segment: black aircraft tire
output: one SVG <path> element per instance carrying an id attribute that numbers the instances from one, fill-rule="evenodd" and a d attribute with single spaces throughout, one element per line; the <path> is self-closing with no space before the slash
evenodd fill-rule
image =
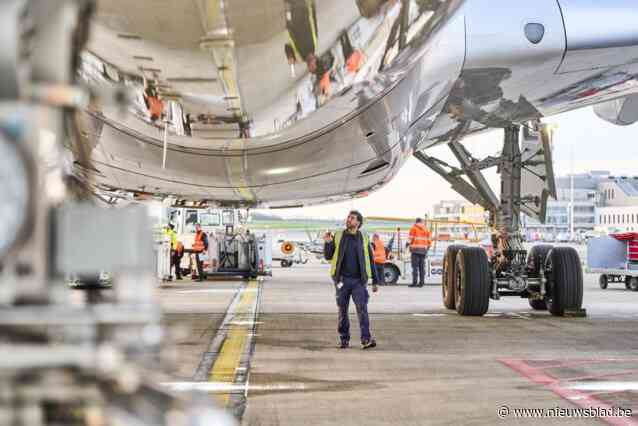
<path id="1" fill-rule="evenodd" d="M 455 297 L 454 292 L 455 284 L 454 282 L 456 274 L 456 258 L 458 251 L 465 247 L 461 245 L 452 245 L 447 248 L 444 258 L 442 277 L 442 297 L 445 308 L 450 309 L 455 309 Z"/>
<path id="2" fill-rule="evenodd" d="M 599 280 L 599 285 L 602 290 L 607 289 L 608 285 L 608 280 L 607 276 L 603 274 L 604 275 L 600 275 Z"/>
<path id="3" fill-rule="evenodd" d="M 583 293 L 583 275 L 582 268 L 579 256 L 576 250 L 571 247 L 556 247 L 548 255 L 546 266 L 548 271 L 546 275 L 548 279 L 548 285 L 547 304 L 549 312 L 555 316 L 563 316 L 565 310 L 576 309 L 580 309 L 582 305 Z"/>
<path id="4" fill-rule="evenodd" d="M 544 311 L 547 310 L 547 305 L 545 300 L 541 300 L 535 299 L 536 300 L 529 299 L 529 304 L 532 309 L 540 311 Z"/>
<path id="5" fill-rule="evenodd" d="M 455 298 L 456 311 L 461 315 L 468 316 L 482 316 L 488 311 L 491 286 L 491 279 L 489 262 L 486 253 L 482 248 L 476 247 L 465 247 L 459 251 L 456 257 Z"/>
<path id="6" fill-rule="evenodd" d="M 553 246 L 545 244 L 546 245 L 537 245 L 532 247 L 529 252 L 527 261 L 528 267 L 532 276 L 539 277 L 541 268 L 544 267 L 546 259 L 548 254 L 553 248 Z"/>
<path id="7" fill-rule="evenodd" d="M 638 277 L 632 277 L 630 281 L 629 282 L 629 286 L 632 291 L 638 291 Z"/>

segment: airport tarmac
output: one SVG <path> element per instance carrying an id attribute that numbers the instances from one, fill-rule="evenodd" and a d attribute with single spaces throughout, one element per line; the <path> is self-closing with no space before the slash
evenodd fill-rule
<path id="1" fill-rule="evenodd" d="M 490 302 L 490 311 L 484 318 L 462 317 L 442 307 L 440 286 L 432 285 L 420 289 L 403 286 L 382 287 L 370 299 L 371 328 L 379 347 L 364 351 L 358 347 L 358 323 L 351 304 L 352 347 L 345 350 L 336 349 L 336 307 L 327 265 L 312 263 L 273 271 L 273 277 L 259 282 L 219 281 L 170 283 L 159 290 L 166 325 L 179 333 L 170 333 L 177 348 L 178 362 L 170 386 L 179 391 L 198 391 L 209 394 L 236 414 L 243 425 L 317 425 L 532 424 L 638 424 L 622 410 L 638 410 L 638 294 L 616 284 L 602 291 L 595 275 L 585 275 L 584 305 L 587 318 L 559 318 L 531 310 L 526 299 L 510 298 Z M 594 414 L 612 414 L 595 420 Z M 532 408 L 545 411 L 520 411 Z"/>

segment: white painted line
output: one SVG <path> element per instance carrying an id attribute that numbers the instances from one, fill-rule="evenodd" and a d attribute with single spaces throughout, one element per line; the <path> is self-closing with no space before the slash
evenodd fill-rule
<path id="1" fill-rule="evenodd" d="M 160 384 L 173 391 L 180 392 L 186 392 L 195 391 L 217 393 L 240 392 L 246 393 L 248 390 L 253 391 L 270 391 L 293 390 L 302 390 L 306 389 L 306 385 L 302 383 L 281 383 L 258 385 L 238 384 L 223 382 L 168 382 Z"/>
<path id="2" fill-rule="evenodd" d="M 523 319 L 527 320 L 531 320 L 530 318 L 520 314 L 511 312 L 512 313 L 508 313 L 508 315 Z"/>
<path id="3" fill-rule="evenodd" d="M 592 382 L 577 382 L 566 386 L 567 388 L 572 389 L 584 391 L 638 391 L 638 382 L 601 381 L 594 381 Z"/>
<path id="4" fill-rule="evenodd" d="M 177 293 L 182 294 L 188 294 L 211 293 L 235 293 L 239 290 L 237 289 L 197 289 L 193 290 L 185 290 L 177 291 Z M 247 292 L 256 292 L 257 290 L 258 289 L 254 289 L 250 288 L 252 289 L 245 289 L 241 290 L 242 293 Z"/>
<path id="5" fill-rule="evenodd" d="M 250 326 L 262 324 L 262 322 L 256 321 L 232 321 L 228 324 L 232 325 L 245 326 Z"/>
<path id="6" fill-rule="evenodd" d="M 440 313 L 434 313 L 430 314 L 412 314 L 413 316 L 418 317 L 442 317 L 447 316 L 450 314 Z"/>

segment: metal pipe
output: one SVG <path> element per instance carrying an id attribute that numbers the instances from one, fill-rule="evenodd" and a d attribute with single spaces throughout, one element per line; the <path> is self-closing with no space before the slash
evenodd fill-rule
<path id="1" fill-rule="evenodd" d="M 166 168 L 167 150 L 167 146 L 168 128 L 168 124 L 169 124 L 168 120 L 165 120 L 164 136 L 163 143 L 163 155 L 162 168 L 164 169 Z"/>

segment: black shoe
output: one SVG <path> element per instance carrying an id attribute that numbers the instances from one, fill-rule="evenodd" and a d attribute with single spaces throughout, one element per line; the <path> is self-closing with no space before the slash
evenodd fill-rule
<path id="1" fill-rule="evenodd" d="M 337 348 L 341 349 L 345 349 L 349 348 L 349 341 L 343 340 L 342 340 L 337 344 Z"/>
<path id="2" fill-rule="evenodd" d="M 361 346 L 363 350 L 376 347 L 377 345 L 375 340 L 373 339 L 372 339 L 368 341 L 363 341 L 361 344 Z"/>
<path id="3" fill-rule="evenodd" d="M 182 278 L 183 277 L 179 276 L 175 279 L 178 280 L 182 280 Z"/>
<path id="4" fill-rule="evenodd" d="M 413 288 L 418 287 L 416 283 L 415 284 L 411 284 L 407 286 L 410 288 Z"/>
<path id="5" fill-rule="evenodd" d="M 420 283 L 420 285 L 419 283 L 417 287 L 422 288 L 420 287 L 424 287 L 424 283 Z"/>

